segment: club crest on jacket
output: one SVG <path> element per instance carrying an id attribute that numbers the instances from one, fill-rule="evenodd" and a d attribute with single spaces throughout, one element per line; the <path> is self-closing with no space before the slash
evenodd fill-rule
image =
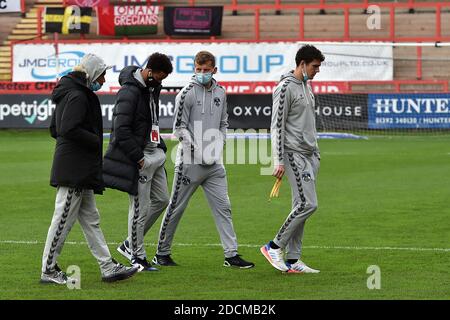
<path id="1" fill-rule="evenodd" d="M 310 182 L 311 180 L 311 174 L 308 172 L 303 172 L 302 175 L 302 180 L 305 182 Z"/>

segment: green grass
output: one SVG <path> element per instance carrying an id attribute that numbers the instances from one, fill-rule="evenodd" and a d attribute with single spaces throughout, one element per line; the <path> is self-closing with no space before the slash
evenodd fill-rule
<path id="1" fill-rule="evenodd" d="M 259 165 L 226 165 L 235 228 L 243 257 L 256 263 L 255 269 L 239 270 L 224 268 L 222 251 L 220 241 L 203 193 L 200 189 L 192 199 L 176 233 L 172 256 L 181 266 L 154 273 L 141 273 L 127 281 L 113 284 L 101 283 L 98 266 L 85 245 L 67 243 L 59 260 L 61 266 L 78 265 L 81 269 L 81 290 L 70 290 L 65 287 L 39 285 L 41 256 L 54 205 L 55 189 L 48 184 L 54 145 L 46 131 L 0 131 L 0 231 L 0 299 L 367 299 L 450 299 L 449 269 L 450 251 L 417 250 L 427 248 L 449 248 L 450 232 L 449 180 L 450 176 L 450 138 L 444 135 L 438 136 L 371 137 L 367 140 L 321 140 L 322 160 L 318 183 L 319 210 L 307 221 L 304 242 L 304 261 L 321 270 L 321 274 L 299 275 L 284 275 L 272 268 L 259 252 L 259 246 L 273 238 L 290 210 L 290 192 L 285 179 L 278 200 L 266 201 L 274 180 L 269 176 L 261 176 Z M 125 238 L 127 227 L 127 194 L 107 189 L 105 194 L 96 198 L 102 218 L 101 225 L 108 243 L 117 243 Z M 369 265 L 378 265 L 381 270 L 381 290 L 369 290 L 366 285 L 369 276 L 366 272 Z M 153 256 L 160 219 L 146 237 L 148 255 Z M 66 241 L 81 242 L 86 241 L 77 223 Z M 166 165 L 171 186 L 174 165 L 169 161 Z M 117 245 L 109 245 L 113 256 L 125 263 L 115 250 Z M 8 243 L 7 241 L 37 241 L 36 244 Z M 394 248 L 418 248 L 411 250 L 400 250 Z"/>

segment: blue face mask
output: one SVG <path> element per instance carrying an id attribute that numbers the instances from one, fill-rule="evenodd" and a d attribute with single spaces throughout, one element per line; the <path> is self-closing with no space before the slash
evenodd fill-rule
<path id="1" fill-rule="evenodd" d="M 95 82 L 91 83 L 90 88 L 93 92 L 98 91 L 102 86 L 103 85 L 99 84 L 96 80 Z"/>
<path id="2" fill-rule="evenodd" d="M 303 77 L 303 81 L 306 82 L 307 82 L 309 78 L 308 77 L 307 73 L 302 70 Z"/>
<path id="3" fill-rule="evenodd" d="M 212 74 L 211 72 L 209 73 L 197 73 L 195 74 L 196 80 L 200 83 L 204 85 L 208 84 L 211 80 L 212 78 Z"/>

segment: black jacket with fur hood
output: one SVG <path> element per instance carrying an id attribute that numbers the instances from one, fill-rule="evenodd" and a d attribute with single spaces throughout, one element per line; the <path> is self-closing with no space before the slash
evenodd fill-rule
<path id="1" fill-rule="evenodd" d="M 133 75 L 139 67 L 130 66 L 123 69 L 119 76 L 119 81 L 121 88 L 117 94 L 116 101 L 113 113 L 113 121 L 110 142 L 103 161 L 103 176 L 106 187 L 120 190 L 136 196 L 138 191 L 139 168 L 138 163 L 144 156 L 143 151 L 150 138 L 152 123 L 150 107 L 151 93 L 159 111 L 159 97 L 161 86 L 154 88 L 152 94 L 147 87 L 136 79 Z M 157 146 L 166 152 L 166 147 L 164 142 L 161 138 L 161 144 Z"/>

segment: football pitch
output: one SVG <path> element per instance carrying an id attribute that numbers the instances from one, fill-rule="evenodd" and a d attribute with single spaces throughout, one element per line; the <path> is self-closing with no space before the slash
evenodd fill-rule
<path id="1" fill-rule="evenodd" d="M 0 131 L 0 218 L 0 299 L 218 299 L 251 300 L 356 299 L 450 299 L 450 280 L 448 270 L 450 263 L 450 137 L 446 135 L 371 137 L 367 140 L 319 140 L 322 158 L 318 182 L 319 210 L 306 222 L 303 259 L 309 266 L 322 270 L 319 274 L 283 274 L 270 266 L 259 252 L 259 247 L 274 237 L 290 210 L 291 202 L 289 185 L 284 178 L 279 197 L 269 202 L 268 197 L 274 181 L 273 177 L 260 175 L 260 164 L 226 165 L 234 225 L 243 258 L 256 264 L 254 269 L 240 270 L 223 267 L 223 253 L 213 219 L 202 191 L 198 190 L 192 199 L 180 223 L 174 240 L 173 257 L 180 267 L 162 267 L 160 272 L 140 273 L 126 281 L 110 284 L 101 282 L 99 269 L 87 246 L 79 224 L 74 225 L 58 262 L 64 269 L 71 265 L 79 266 L 81 273 L 80 290 L 71 290 L 64 286 L 39 285 L 41 258 L 45 239 L 54 208 L 55 189 L 49 186 L 49 176 L 55 142 L 46 131 L 9 131 Z M 101 225 L 113 257 L 125 264 L 115 247 L 126 237 L 128 198 L 124 193 L 108 189 L 103 196 L 97 196 L 97 205 L 102 218 Z M 161 217 L 145 238 L 149 259 L 154 255 Z M 169 159 L 166 164 L 171 189 L 173 164 Z M 374 276 L 378 276 L 379 289 L 367 288 Z M 168 142 L 169 150 L 176 142 Z M 374 266 L 380 272 L 373 275 Z"/>

